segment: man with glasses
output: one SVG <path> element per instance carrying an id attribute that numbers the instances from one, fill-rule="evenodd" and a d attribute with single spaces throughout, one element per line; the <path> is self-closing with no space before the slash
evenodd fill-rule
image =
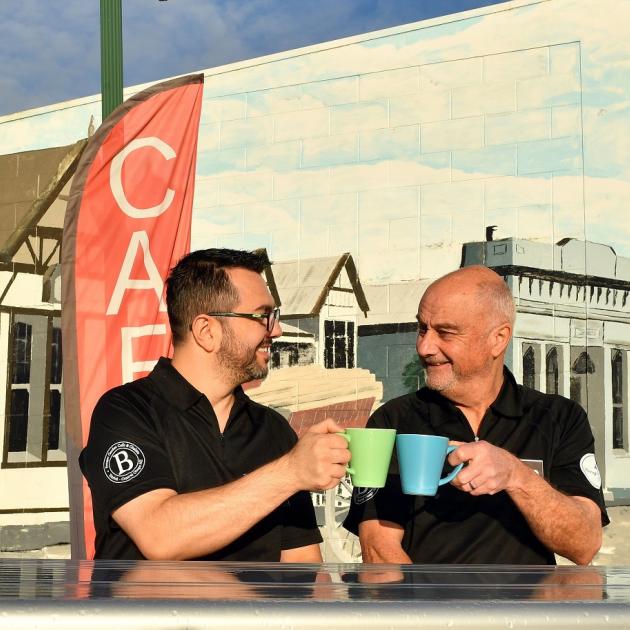
<path id="1" fill-rule="evenodd" d="M 308 490 L 325 490 L 336 486 L 350 457 L 345 438 L 334 434 L 342 429 L 330 419 L 316 425 L 298 440 L 282 415 L 249 399 L 240 385 L 267 376 L 272 341 L 281 335 L 279 312 L 260 273 L 269 264 L 265 254 L 224 249 L 209 249 L 188 254 L 173 268 L 167 281 L 166 301 L 174 348 L 172 360 L 161 358 L 149 376 L 108 391 L 94 409 L 88 443 L 79 460 L 92 492 L 96 537 L 96 558 L 178 560 L 183 559 L 320 562 L 319 535 Z"/>

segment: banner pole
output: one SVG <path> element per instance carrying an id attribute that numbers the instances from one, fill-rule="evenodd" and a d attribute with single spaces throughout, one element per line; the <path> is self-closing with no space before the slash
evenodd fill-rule
<path id="1" fill-rule="evenodd" d="M 102 120 L 106 119 L 109 114 L 123 101 L 123 53 L 122 30 L 122 7 L 121 0 L 100 0 L 100 33 L 101 55 L 101 82 L 102 104 Z"/>

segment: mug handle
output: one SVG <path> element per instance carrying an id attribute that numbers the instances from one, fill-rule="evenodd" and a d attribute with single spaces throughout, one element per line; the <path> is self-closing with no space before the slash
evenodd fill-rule
<path id="1" fill-rule="evenodd" d="M 348 445 L 351 441 L 350 435 L 344 432 L 337 432 L 336 435 L 338 435 L 346 439 L 348 443 Z M 346 466 L 346 472 L 351 475 L 355 474 L 355 470 L 349 466 Z"/>
<path id="2" fill-rule="evenodd" d="M 460 463 L 445 477 L 439 480 L 438 485 L 440 486 L 448 483 L 453 480 L 460 471 L 464 465 L 464 463 Z M 450 445 L 447 449 L 446 455 L 448 455 L 459 447 L 455 445 Z"/>

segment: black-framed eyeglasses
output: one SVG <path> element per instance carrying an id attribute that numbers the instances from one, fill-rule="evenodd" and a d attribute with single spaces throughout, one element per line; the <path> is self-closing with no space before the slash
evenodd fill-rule
<path id="1" fill-rule="evenodd" d="M 265 313 L 249 313 L 227 312 L 209 312 L 205 315 L 216 317 L 233 317 L 249 319 L 257 321 L 266 326 L 268 332 L 272 331 L 276 323 L 280 318 L 280 308 L 276 307 L 272 311 Z"/>

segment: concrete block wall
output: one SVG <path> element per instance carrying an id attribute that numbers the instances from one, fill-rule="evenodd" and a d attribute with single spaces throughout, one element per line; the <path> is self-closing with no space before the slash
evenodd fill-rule
<path id="1" fill-rule="evenodd" d="M 459 266 L 462 242 L 483 239 L 485 224 L 499 225 L 498 235 L 545 240 L 585 231 L 579 220 L 583 186 L 580 55 L 578 42 L 372 71 L 368 67 L 358 73 L 248 91 L 248 81 L 237 82 L 239 93 L 212 95 L 234 85 L 239 73 L 257 77 L 250 85 L 264 85 L 262 75 L 275 77 L 273 65 L 247 68 L 226 79 L 213 77 L 212 89 L 204 98 L 199 147 L 194 246 L 267 247 L 273 259 L 284 259 L 353 253 L 363 283 L 398 282 L 436 276 L 447 266 Z M 396 65 L 395 54 L 388 63 Z"/>
<path id="2" fill-rule="evenodd" d="M 192 246 L 266 247 L 275 261 L 352 253 L 365 288 L 407 286 L 460 266 L 463 243 L 484 240 L 486 225 L 498 225 L 495 238 L 514 237 L 535 245 L 551 245 L 562 238 L 597 241 L 612 246 L 618 255 L 616 274 L 626 277 L 625 262 L 630 255 L 630 232 L 620 218 L 630 202 L 627 132 L 628 91 L 627 46 L 622 34 L 630 9 L 616 0 L 603 0 L 597 7 L 587 0 L 514 1 L 504 4 L 213 69 L 206 70 L 198 156 Z M 86 98 L 0 119 L 0 142 L 6 153 L 69 143 L 84 135 L 91 116 L 99 123 L 99 98 Z M 385 308 L 374 299 L 365 325 L 382 322 L 410 323 L 412 296 L 401 306 L 395 300 Z M 593 274 L 610 265 L 590 250 L 573 270 Z M 548 247 L 545 264 L 554 269 L 565 268 L 557 247 Z M 144 86 L 127 88 L 127 96 Z"/>

